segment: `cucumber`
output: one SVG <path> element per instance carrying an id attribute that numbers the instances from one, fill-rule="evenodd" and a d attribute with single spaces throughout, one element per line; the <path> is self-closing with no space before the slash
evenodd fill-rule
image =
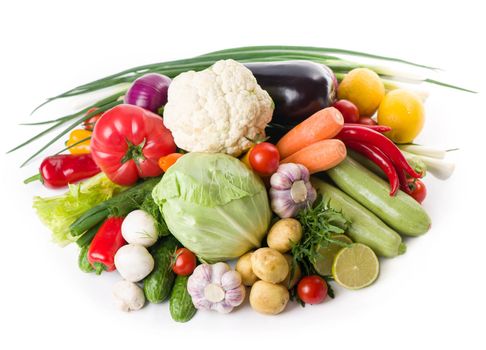
<path id="1" fill-rule="evenodd" d="M 392 228 L 399 233 L 410 236 L 417 236 L 425 233 L 430 229 L 431 221 L 428 215 L 419 203 L 415 201 L 412 197 L 399 190 L 395 196 L 389 196 L 389 184 L 378 176 L 364 167 L 353 159 L 348 157 L 334 168 L 327 170 L 329 176 L 338 187 L 381 219 Z"/>
<path id="2" fill-rule="evenodd" d="M 172 236 L 167 237 L 167 238 L 159 240 L 150 250 L 155 262 L 153 271 L 144 279 L 144 285 L 143 287 L 146 299 L 152 303 L 160 303 L 168 298 L 170 294 L 174 281 L 175 277 L 171 267 L 171 259 L 177 248 L 178 244 L 177 240 Z"/>
<path id="3" fill-rule="evenodd" d="M 188 276 L 177 276 L 175 280 L 174 286 L 170 298 L 169 304 L 170 313 L 173 319 L 178 322 L 187 322 L 194 316 L 197 311 L 193 304 L 191 297 L 188 292 L 187 289 Z"/>
<path id="4" fill-rule="evenodd" d="M 87 259 L 87 255 L 89 247 L 89 245 L 84 245 L 80 250 L 79 256 L 78 259 L 78 265 L 81 271 L 88 273 L 92 272 L 95 270 L 94 269 Z"/>
<path id="5" fill-rule="evenodd" d="M 367 245 L 378 255 L 391 258 L 404 253 L 406 251 L 406 247 L 400 235 L 385 224 L 378 217 L 346 194 L 334 186 L 312 176 L 311 180 L 312 184 L 316 189 L 318 193 L 322 195 L 324 200 L 328 202 L 330 207 L 341 212 L 351 223 L 346 233 L 353 241 Z"/>

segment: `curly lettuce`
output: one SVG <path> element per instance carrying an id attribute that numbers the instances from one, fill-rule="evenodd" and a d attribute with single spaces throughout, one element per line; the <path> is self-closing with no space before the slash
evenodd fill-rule
<path id="1" fill-rule="evenodd" d="M 73 237 L 70 233 L 69 226 L 87 210 L 119 193 L 127 188 L 118 185 L 109 180 L 105 174 L 101 173 L 86 181 L 75 185 L 69 185 L 69 190 L 64 194 L 51 197 L 34 197 L 33 206 L 42 222 L 52 231 L 52 238 L 55 243 L 64 246 L 75 241 L 77 237 Z"/>

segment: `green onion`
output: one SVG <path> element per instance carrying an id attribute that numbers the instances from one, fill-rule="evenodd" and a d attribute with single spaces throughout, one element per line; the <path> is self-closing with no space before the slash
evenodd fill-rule
<path id="1" fill-rule="evenodd" d="M 213 52 L 191 58 L 143 65 L 127 69 L 122 71 L 88 83 L 80 85 L 48 99 L 34 109 L 32 113 L 47 104 L 58 99 L 92 93 L 108 88 L 119 87 L 120 91 L 85 108 L 75 113 L 51 120 L 24 124 L 25 125 L 33 125 L 54 124 L 7 152 L 14 151 L 25 146 L 60 127 L 69 125 L 25 161 L 22 166 L 38 155 L 53 143 L 92 115 L 84 115 L 90 108 L 97 107 L 97 114 L 121 103 L 118 98 L 126 93 L 127 88 L 120 86 L 131 82 L 147 73 L 157 73 L 166 75 L 172 78 L 188 70 L 202 70 L 210 66 L 215 62 L 222 59 L 234 59 L 243 63 L 295 60 L 307 60 L 326 65 L 332 68 L 339 80 L 352 69 L 359 67 L 364 67 L 374 70 L 386 83 L 388 88 L 393 89 L 395 82 L 404 82 L 415 84 L 428 83 L 468 92 L 474 91 L 432 79 L 428 77 L 419 78 L 400 72 L 391 71 L 385 67 L 350 61 L 340 56 L 348 56 L 356 60 L 363 58 L 398 63 L 431 71 L 437 70 L 437 68 L 396 58 L 356 51 L 334 48 L 328 48 L 301 46 L 252 46 L 227 49 Z"/>

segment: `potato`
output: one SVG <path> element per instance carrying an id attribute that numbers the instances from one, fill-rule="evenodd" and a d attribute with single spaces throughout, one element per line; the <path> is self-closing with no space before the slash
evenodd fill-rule
<path id="1" fill-rule="evenodd" d="M 251 307 L 256 311 L 260 313 L 274 315 L 278 314 L 284 310 L 289 300 L 289 293 L 286 288 L 279 284 L 274 284 L 259 280 L 251 288 L 249 299 Z"/>
<path id="2" fill-rule="evenodd" d="M 300 279 L 301 275 L 301 270 L 299 265 L 297 262 L 295 269 L 292 280 L 289 282 L 291 271 L 292 266 L 293 258 L 292 256 L 288 254 L 284 254 L 284 256 L 288 263 L 289 267 L 289 272 L 283 282 L 280 283 L 288 289 L 292 289 Z"/>
<path id="3" fill-rule="evenodd" d="M 277 250 L 282 253 L 288 252 L 291 248 L 291 241 L 297 243 L 301 240 L 302 236 L 302 227 L 299 221 L 295 219 L 291 218 L 286 218 L 278 221 L 272 226 L 268 234 L 267 239 L 267 243 L 269 247 Z"/>
<path id="4" fill-rule="evenodd" d="M 253 271 L 252 268 L 251 260 L 252 252 L 248 252 L 239 258 L 236 264 L 235 269 L 238 273 L 239 272 L 242 278 L 242 283 L 246 286 L 252 286 L 258 279 L 258 278 Z"/>
<path id="5" fill-rule="evenodd" d="M 251 261 L 252 269 L 256 276 L 262 280 L 273 283 L 279 283 L 283 281 L 287 276 L 289 271 L 288 264 L 284 256 L 276 250 L 271 248 L 261 248 L 252 253 L 251 257 Z"/>

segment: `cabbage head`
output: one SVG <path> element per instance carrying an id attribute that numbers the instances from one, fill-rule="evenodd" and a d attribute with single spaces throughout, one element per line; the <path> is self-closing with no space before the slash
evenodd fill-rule
<path id="1" fill-rule="evenodd" d="M 194 153 L 186 154 L 170 167 L 152 193 L 154 200 L 159 206 L 170 232 L 186 247 L 192 251 L 202 260 L 210 263 L 236 258 L 253 248 L 259 246 L 267 231 L 272 217 L 266 190 L 260 178 L 236 158 L 224 154 L 214 153 Z"/>

